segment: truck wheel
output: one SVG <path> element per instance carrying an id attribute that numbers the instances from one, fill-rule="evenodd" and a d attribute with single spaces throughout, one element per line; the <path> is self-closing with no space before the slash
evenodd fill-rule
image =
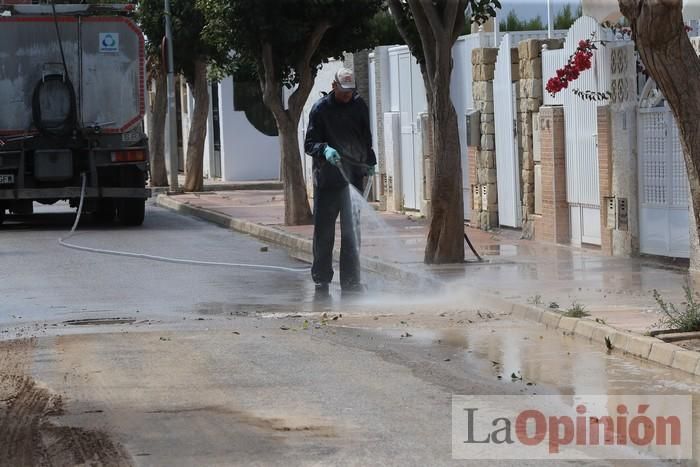
<path id="1" fill-rule="evenodd" d="M 95 214 L 96 218 L 99 223 L 109 223 L 113 221 L 115 217 L 116 213 L 116 209 L 115 200 L 106 198 L 100 200 L 98 204 L 98 208 Z"/>
<path id="2" fill-rule="evenodd" d="M 139 226 L 143 223 L 145 215 L 145 199 L 123 199 L 118 202 L 117 211 L 120 222 L 127 226 Z"/>

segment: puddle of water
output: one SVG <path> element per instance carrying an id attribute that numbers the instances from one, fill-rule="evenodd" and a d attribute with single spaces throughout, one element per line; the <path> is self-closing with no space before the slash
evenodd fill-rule
<path id="1" fill-rule="evenodd" d="M 523 394 L 558 394 L 561 404 L 567 404 L 573 396 L 652 395 L 689 395 L 693 397 L 693 445 L 696 454 L 700 443 L 700 377 L 614 353 L 610 354 L 600 345 L 552 331 L 528 322 L 504 320 L 476 323 L 463 328 L 437 329 L 418 328 L 411 325 L 388 328 L 364 328 L 376 341 L 416 346 L 420 355 L 430 355 L 461 371 L 477 384 L 479 380 L 500 382 Z M 694 463 L 677 465 L 698 465 Z"/>

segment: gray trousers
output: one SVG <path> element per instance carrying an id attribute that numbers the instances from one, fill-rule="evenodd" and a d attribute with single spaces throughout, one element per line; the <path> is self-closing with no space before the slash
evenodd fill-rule
<path id="1" fill-rule="evenodd" d="M 341 287 L 357 285 L 361 280 L 359 254 L 360 247 L 359 208 L 356 212 L 355 221 L 353 217 L 353 208 L 350 195 L 350 186 L 339 189 L 314 189 L 314 224 L 312 277 L 315 283 L 330 283 L 334 277 L 333 263 L 333 252 L 335 237 L 335 226 L 338 215 L 340 215 L 341 237 L 340 268 L 340 279 Z M 362 184 L 361 179 L 356 185 L 360 190 Z"/>

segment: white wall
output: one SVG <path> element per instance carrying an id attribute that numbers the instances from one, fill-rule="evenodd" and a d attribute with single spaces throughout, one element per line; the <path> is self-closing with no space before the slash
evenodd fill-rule
<path id="1" fill-rule="evenodd" d="M 244 112 L 233 111 L 233 88 L 234 84 L 232 78 L 228 77 L 219 83 L 221 146 L 222 180 L 228 181 L 278 180 L 280 175 L 280 146 L 278 137 L 270 137 L 259 132 L 248 120 Z"/>
<path id="2" fill-rule="evenodd" d="M 209 96 L 208 107 L 209 108 L 207 120 L 206 134 L 204 148 L 204 153 L 203 170 L 204 178 L 211 178 L 215 175 L 213 174 L 214 152 L 214 140 L 213 121 L 214 123 L 213 114 L 213 106 L 211 90 L 211 85 L 208 84 L 207 88 Z"/>

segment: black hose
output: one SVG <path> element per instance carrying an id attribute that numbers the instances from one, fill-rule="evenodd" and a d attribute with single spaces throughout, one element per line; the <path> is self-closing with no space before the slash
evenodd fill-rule
<path id="1" fill-rule="evenodd" d="M 77 102 L 75 89 L 70 79 L 60 32 L 55 4 L 55 0 L 51 0 L 51 4 L 57 40 L 60 52 L 62 65 L 64 74 L 55 73 L 43 76 L 34 89 L 32 100 L 32 114 L 34 126 L 43 134 L 49 136 L 68 136 L 72 134 L 77 127 Z M 69 111 L 63 120 L 55 123 L 45 121 L 42 114 L 41 102 L 42 90 L 47 83 L 55 83 L 60 81 L 65 87 L 67 91 L 69 100 Z"/>
<path id="2" fill-rule="evenodd" d="M 484 260 L 478 253 L 471 242 L 466 232 L 464 232 L 464 238 L 466 242 L 475 256 L 476 256 L 479 262 L 483 262 Z"/>

